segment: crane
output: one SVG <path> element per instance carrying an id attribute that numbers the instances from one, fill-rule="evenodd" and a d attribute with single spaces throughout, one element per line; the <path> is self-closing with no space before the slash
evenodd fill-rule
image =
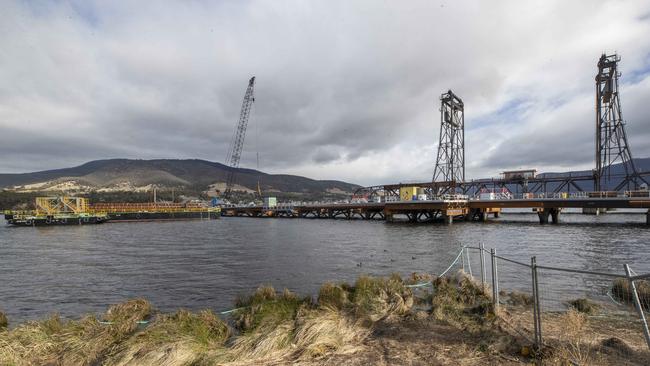
<path id="1" fill-rule="evenodd" d="M 244 97 L 237 126 L 230 143 L 225 163 L 229 168 L 226 182 L 226 186 L 223 198 L 226 199 L 230 198 L 234 181 L 236 171 L 239 167 L 241 155 L 243 149 L 246 131 L 252 105 L 254 101 L 254 89 L 255 75 L 249 81 Z"/>

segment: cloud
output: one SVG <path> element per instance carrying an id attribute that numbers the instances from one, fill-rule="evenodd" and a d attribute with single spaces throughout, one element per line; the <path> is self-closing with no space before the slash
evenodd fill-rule
<path id="1" fill-rule="evenodd" d="M 288 1 L 255 0 L 243 2 L 167 2 L 156 6 L 129 2 L 72 1 L 6 2 L 0 17 L 0 172 L 18 172 L 65 167 L 100 158 L 196 158 L 224 161 L 249 77 L 256 75 L 256 100 L 249 126 L 241 165 L 255 167 L 258 150 L 261 171 L 298 174 L 325 179 L 342 179 L 362 184 L 432 179 L 439 128 L 439 95 L 450 89 L 463 98 L 466 108 L 467 177 L 491 176 L 506 168 L 530 167 L 545 170 L 588 168 L 593 164 L 594 114 L 593 102 L 595 63 L 602 52 L 618 52 L 622 57 L 622 106 L 634 155 L 650 157 L 650 37 L 650 4 L 644 1 L 616 1 L 462 2 Z"/>

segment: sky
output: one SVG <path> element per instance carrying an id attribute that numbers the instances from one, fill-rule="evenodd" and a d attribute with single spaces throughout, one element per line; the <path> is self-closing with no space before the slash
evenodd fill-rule
<path id="1" fill-rule="evenodd" d="M 250 76 L 256 76 L 255 96 L 242 157 L 242 167 L 257 168 L 265 172 L 296 174 L 318 179 L 335 179 L 365 185 L 432 180 L 440 127 L 440 95 L 451 89 L 465 104 L 465 153 L 467 178 L 492 177 L 507 169 L 534 168 L 542 172 L 593 168 L 594 162 L 596 62 L 602 53 L 621 55 L 621 105 L 633 156 L 650 157 L 650 1 L 280 1 L 20 1 L 0 0 L 0 173 L 16 173 L 76 166 L 91 160 L 114 158 L 194 158 L 223 162 L 239 116 L 243 96 Z"/>

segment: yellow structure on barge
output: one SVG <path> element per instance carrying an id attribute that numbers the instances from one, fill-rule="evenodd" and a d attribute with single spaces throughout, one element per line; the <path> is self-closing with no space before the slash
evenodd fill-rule
<path id="1" fill-rule="evenodd" d="M 90 204 L 87 198 L 79 197 L 51 196 L 53 197 L 37 197 L 35 201 L 35 209 L 30 211 L 4 211 L 5 218 L 9 224 L 20 226 L 55 225 L 86 224 L 96 224 L 108 221 L 140 221 L 163 220 L 206 219 L 215 219 L 221 217 L 221 209 L 217 207 L 209 207 L 201 203 L 168 203 L 162 202 L 140 203 L 100 203 Z"/>

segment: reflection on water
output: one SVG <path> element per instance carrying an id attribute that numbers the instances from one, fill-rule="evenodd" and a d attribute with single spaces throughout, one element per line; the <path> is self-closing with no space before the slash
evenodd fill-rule
<path id="1" fill-rule="evenodd" d="M 638 272 L 650 272 L 650 229 L 645 226 L 645 216 L 636 214 L 616 214 L 599 216 L 563 215 L 561 225 L 538 225 L 534 214 L 507 214 L 488 223 L 420 224 L 333 220 L 224 218 L 220 220 L 128 223 L 65 227 L 19 228 L 0 226 L 0 310 L 5 311 L 12 321 L 41 317 L 54 311 L 66 316 L 77 316 L 83 313 L 104 311 L 107 305 L 133 297 L 145 297 L 161 310 L 167 311 L 180 307 L 193 309 L 208 308 L 219 310 L 230 308 L 236 295 L 249 292 L 260 284 L 271 284 L 279 288 L 287 287 L 302 294 L 313 294 L 324 281 L 352 281 L 360 274 L 387 275 L 393 272 L 403 273 L 422 272 L 441 273 L 455 257 L 461 244 L 472 245 L 482 242 L 488 247 L 495 247 L 501 255 L 529 262 L 531 255 L 536 255 L 538 263 L 601 271 L 620 271 L 627 262 Z"/>

